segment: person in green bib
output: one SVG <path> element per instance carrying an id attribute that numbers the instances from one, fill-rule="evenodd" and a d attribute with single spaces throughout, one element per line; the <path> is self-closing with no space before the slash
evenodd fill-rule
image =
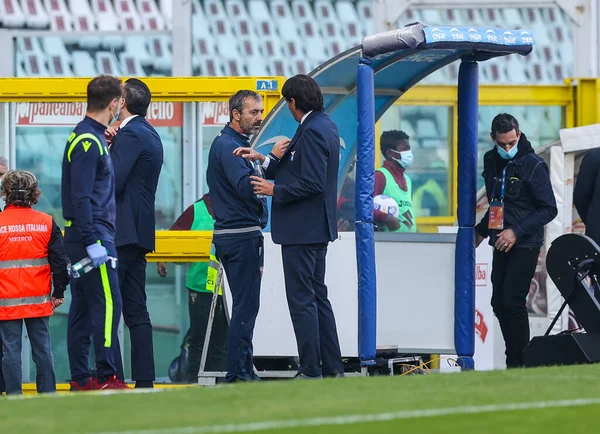
<path id="1" fill-rule="evenodd" d="M 379 231 L 406 232 L 417 232 L 417 227 L 412 198 L 412 182 L 406 171 L 412 164 L 413 156 L 410 146 L 409 137 L 405 132 L 396 130 L 383 132 L 380 139 L 380 148 L 385 160 L 381 168 L 377 169 L 375 173 L 374 197 L 382 194 L 393 198 L 399 207 L 399 218 L 378 210 L 374 210 L 374 219 Z"/>
<path id="2" fill-rule="evenodd" d="M 212 298 L 215 287 L 214 282 L 206 281 L 209 270 L 215 272 L 216 268 L 211 266 L 209 261 L 191 263 L 186 278 L 186 287 L 188 291 L 188 297 L 190 328 L 184 338 L 178 363 L 176 381 L 197 383 L 198 374 L 209 316 Z M 221 286 L 219 290 L 210 342 L 205 369 L 207 371 L 227 371 L 228 335 L 228 323 L 224 305 Z M 210 196 L 207 194 L 186 209 L 173 225 L 170 230 L 212 231 L 214 224 Z M 165 263 L 158 263 L 158 274 L 164 277 L 167 273 L 167 267 Z"/>

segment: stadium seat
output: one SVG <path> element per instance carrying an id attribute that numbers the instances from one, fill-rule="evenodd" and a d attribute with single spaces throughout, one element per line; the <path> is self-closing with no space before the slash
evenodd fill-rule
<path id="1" fill-rule="evenodd" d="M 297 21 L 310 21 L 316 23 L 317 21 L 314 13 L 312 9 L 308 0 L 292 0 L 291 5 L 291 9 L 294 16 Z"/>
<path id="2" fill-rule="evenodd" d="M 242 76 L 246 75 L 244 62 L 238 58 L 224 58 L 223 61 L 224 71 L 226 76 Z"/>
<path id="3" fill-rule="evenodd" d="M 31 36 L 24 36 L 20 37 L 16 37 L 15 39 L 17 51 L 23 54 L 32 54 L 30 53 L 38 54 L 42 54 L 43 50 L 37 37 Z"/>
<path id="4" fill-rule="evenodd" d="M 121 68 L 119 63 L 114 53 L 110 52 L 103 51 L 99 51 L 95 53 L 96 59 L 96 68 L 100 74 L 106 74 L 116 76 L 121 76 L 122 74 Z"/>
<path id="5" fill-rule="evenodd" d="M 350 1 L 342 0 L 338 0 L 335 4 L 337 14 L 342 27 L 345 39 L 349 44 L 350 46 L 355 45 L 359 45 L 365 35 L 364 29 L 361 23 L 354 5 Z M 343 48 L 349 48 L 348 46 Z"/>
<path id="6" fill-rule="evenodd" d="M 171 41 L 169 36 L 156 36 L 149 39 L 148 46 L 153 66 L 160 73 L 170 72 L 172 68 L 172 54 L 169 45 Z"/>
<path id="7" fill-rule="evenodd" d="M 0 23 L 3 27 L 12 28 L 20 28 L 25 27 L 25 16 L 17 0 L 8 0 L 0 2 Z"/>
<path id="8" fill-rule="evenodd" d="M 50 21 L 48 16 L 42 4 L 42 0 L 27 0 L 22 3 L 22 11 L 25 18 L 25 23 L 28 28 L 41 29 L 46 29 L 50 28 Z"/>
<path id="9" fill-rule="evenodd" d="M 139 57 L 130 53 L 126 52 L 119 53 L 119 59 L 122 71 L 124 75 L 137 77 L 141 77 L 146 75 L 141 61 Z"/>
<path id="10" fill-rule="evenodd" d="M 95 17 L 91 8 L 87 1 L 71 1 L 70 3 L 72 19 L 73 19 L 74 29 L 81 32 L 95 31 L 97 26 Z M 79 46 L 84 49 L 89 49 L 91 50 L 99 48 L 101 44 L 101 38 L 97 36 L 87 36 L 84 38 L 79 38 Z"/>
<path id="11" fill-rule="evenodd" d="M 73 29 L 73 22 L 70 13 L 64 0 L 45 0 L 44 2 L 50 23 L 50 29 L 53 31 L 69 31 Z"/>
<path id="12" fill-rule="evenodd" d="M 76 76 L 88 77 L 92 77 L 98 75 L 95 64 L 94 60 L 88 52 L 84 51 L 74 51 L 71 53 L 72 59 L 73 71 Z"/>
<path id="13" fill-rule="evenodd" d="M 211 21 L 217 19 L 227 19 L 228 17 L 225 8 L 220 0 L 204 0 L 204 10 L 206 15 Z"/>
<path id="14" fill-rule="evenodd" d="M 119 19 L 110 0 L 91 0 L 91 7 L 97 22 L 98 30 L 116 32 L 119 30 Z M 107 36 L 102 38 L 102 47 L 109 49 L 121 49 L 124 45 L 124 41 L 122 36 L 114 35 L 116 36 Z"/>
<path id="15" fill-rule="evenodd" d="M 246 10 L 244 3 L 240 0 L 228 0 L 225 2 L 228 18 L 235 21 L 240 20 L 248 20 L 249 16 Z"/>
<path id="16" fill-rule="evenodd" d="M 36 53 L 30 53 L 23 55 L 23 64 L 26 75 L 30 77 L 46 77 L 50 76 L 49 72 L 46 66 L 46 57 L 44 54 Z"/>
<path id="17" fill-rule="evenodd" d="M 141 18 L 133 1 L 134 0 L 120 0 L 115 3 L 115 12 L 119 21 L 119 26 L 122 31 L 138 31 L 143 30 L 143 26 Z"/>
<path id="18" fill-rule="evenodd" d="M 62 56 L 55 54 L 49 55 L 47 57 L 48 70 L 50 76 L 63 77 L 72 77 L 73 75 L 70 66 L 70 55 L 66 56 Z"/>
<path id="19" fill-rule="evenodd" d="M 372 1 L 368 0 L 360 0 L 356 3 L 357 13 L 365 29 L 366 34 L 370 35 L 374 33 L 373 25 L 372 6 Z"/>
<path id="20" fill-rule="evenodd" d="M 327 39 L 322 37 L 319 29 L 314 20 L 309 20 L 303 19 L 298 22 L 298 25 L 301 39 L 309 49 L 306 50 L 306 58 L 314 60 L 317 60 L 327 56 L 325 43 Z M 295 50 L 301 49 L 295 44 Z M 287 40 L 291 42 L 291 37 Z M 290 48 L 288 43 L 288 48 Z"/>
<path id="21" fill-rule="evenodd" d="M 221 59 L 217 57 L 213 58 L 204 58 L 200 59 L 200 65 L 201 74 L 207 76 L 221 76 L 225 75 L 223 65 Z"/>
<path id="22" fill-rule="evenodd" d="M 280 76 L 290 76 L 295 74 L 289 74 L 289 69 L 285 62 L 284 62 L 282 58 L 272 58 L 268 60 L 268 67 L 269 75 Z"/>
<path id="23" fill-rule="evenodd" d="M 333 6 L 330 0 L 316 0 L 314 4 L 315 14 L 316 18 L 320 23 L 328 21 L 333 21 L 337 20 L 337 15 Z"/>
<path id="24" fill-rule="evenodd" d="M 208 25 L 212 34 L 217 42 L 217 51 L 224 57 L 239 53 L 238 41 L 233 34 L 231 27 L 231 22 L 226 18 L 218 18 Z"/>
<path id="25" fill-rule="evenodd" d="M 158 31 L 165 30 L 166 28 L 165 20 L 161 14 L 154 0 L 138 0 L 139 13 L 140 13 L 143 26 L 145 30 Z"/>
<path id="26" fill-rule="evenodd" d="M 151 65 L 153 60 L 150 56 L 147 46 L 147 38 L 144 36 L 132 35 L 124 38 L 125 45 L 124 52 L 133 56 L 139 60 L 143 66 Z"/>

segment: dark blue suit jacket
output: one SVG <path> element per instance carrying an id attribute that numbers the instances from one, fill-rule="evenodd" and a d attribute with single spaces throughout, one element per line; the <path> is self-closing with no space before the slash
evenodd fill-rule
<path id="1" fill-rule="evenodd" d="M 160 174 L 163 162 L 163 146 L 159 135 L 143 116 L 136 116 L 129 121 L 112 140 L 111 153 L 116 179 L 115 193 L 117 210 L 116 215 L 116 232 L 115 243 L 116 247 L 133 244 L 149 252 L 155 250 L 155 197 Z"/>
<path id="2" fill-rule="evenodd" d="M 271 229 L 272 238 L 275 243 L 285 245 L 326 243 L 337 239 L 336 207 L 337 203 L 337 188 L 340 141 L 337 126 L 325 112 L 312 112 L 298 128 L 288 147 L 287 151 L 279 162 L 271 159 L 266 172 L 267 177 L 275 181 L 274 194 L 272 202 Z"/>

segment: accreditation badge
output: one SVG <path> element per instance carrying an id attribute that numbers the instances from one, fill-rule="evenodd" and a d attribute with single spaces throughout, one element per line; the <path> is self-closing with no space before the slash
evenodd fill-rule
<path id="1" fill-rule="evenodd" d="M 493 230 L 503 230 L 504 218 L 504 206 L 503 202 L 494 201 L 490 203 L 489 212 L 488 229 Z"/>

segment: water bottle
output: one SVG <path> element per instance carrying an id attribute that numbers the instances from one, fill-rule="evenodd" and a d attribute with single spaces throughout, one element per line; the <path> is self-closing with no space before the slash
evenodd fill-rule
<path id="1" fill-rule="evenodd" d="M 261 165 L 260 161 L 257 160 L 253 162 L 253 175 L 259 177 L 263 179 L 267 179 L 265 177 L 264 171 Z M 260 199 L 264 198 L 267 196 L 262 194 L 257 194 L 256 197 Z"/>
<path id="2" fill-rule="evenodd" d="M 88 257 L 86 257 L 74 264 L 69 267 L 69 274 L 75 279 L 79 278 L 83 275 L 94 269 L 91 259 Z"/>
<path id="3" fill-rule="evenodd" d="M 68 271 L 71 277 L 75 279 L 79 278 L 83 275 L 87 273 L 95 268 L 92 263 L 91 259 L 88 257 L 83 258 L 83 259 L 72 265 L 68 265 Z M 117 262 L 117 258 L 109 256 L 109 261 L 111 268 L 116 269 Z"/>

